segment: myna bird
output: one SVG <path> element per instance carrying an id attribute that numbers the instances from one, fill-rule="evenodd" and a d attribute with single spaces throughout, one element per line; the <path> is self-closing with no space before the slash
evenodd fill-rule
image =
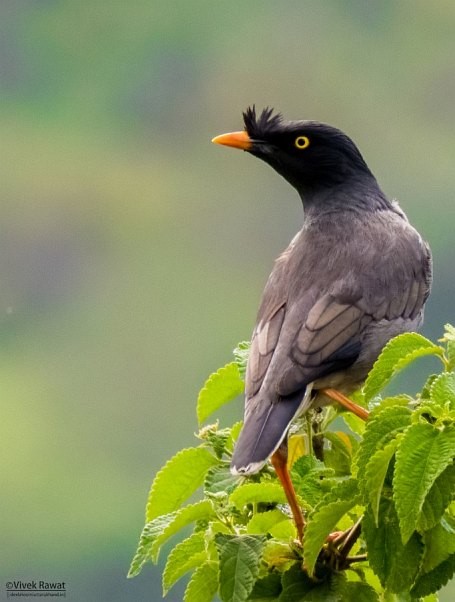
<path id="1" fill-rule="evenodd" d="M 396 201 L 389 200 L 381 189 L 354 142 L 339 129 L 317 121 L 285 121 L 271 109 L 266 109 L 257 117 L 254 106 L 243 113 L 245 130 L 217 136 L 212 142 L 244 150 L 268 163 L 296 189 L 302 199 L 304 210 L 303 226 L 276 261 L 265 287 L 253 332 L 246 376 L 244 424 L 233 454 L 231 469 L 234 474 L 249 475 L 258 472 L 270 457 L 285 490 L 301 539 L 304 523 L 287 470 L 287 432 L 293 419 L 308 410 L 336 400 L 365 419 L 368 413 L 345 397 L 361 386 L 383 347 L 392 338 L 400 333 L 417 330 L 423 321 L 423 308 L 430 291 L 432 274 L 430 249 L 410 223 Z"/>

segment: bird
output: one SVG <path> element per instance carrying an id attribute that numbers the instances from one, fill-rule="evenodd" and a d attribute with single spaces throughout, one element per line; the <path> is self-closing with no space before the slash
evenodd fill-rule
<path id="1" fill-rule="evenodd" d="M 295 188 L 303 204 L 302 227 L 276 261 L 265 286 L 252 335 L 245 380 L 245 405 L 243 426 L 232 456 L 231 469 L 232 474 L 247 476 L 257 473 L 270 459 L 285 491 L 301 541 L 305 523 L 287 467 L 287 435 L 292 421 L 309 410 L 336 401 L 366 420 L 369 413 L 347 397 L 361 386 L 386 343 L 398 334 L 417 331 L 422 323 L 425 303 L 430 293 L 432 278 L 432 261 L 430 248 L 410 222 L 396 200 L 386 196 L 352 139 L 336 127 L 313 120 L 285 121 L 281 114 L 268 107 L 258 113 L 254 105 L 243 113 L 244 129 L 215 137 L 211 142 L 242 150 L 265 162 Z"/>

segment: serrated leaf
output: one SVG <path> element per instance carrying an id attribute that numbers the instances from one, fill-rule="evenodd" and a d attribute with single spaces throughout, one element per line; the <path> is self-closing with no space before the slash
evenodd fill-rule
<path id="1" fill-rule="evenodd" d="M 295 564 L 282 575 L 282 592 L 279 598 L 279 602 L 300 602 L 305 599 L 306 595 L 310 593 L 313 588 L 314 590 L 315 582 L 311 580 L 305 572 L 303 572 L 299 565 Z"/>
<path id="2" fill-rule="evenodd" d="M 371 506 L 376 525 L 378 524 L 379 506 L 382 490 L 389 465 L 391 459 L 394 455 L 399 442 L 399 436 L 388 442 L 383 448 L 376 451 L 374 455 L 370 458 L 366 467 L 364 480 L 362 480 L 362 490 Z"/>
<path id="3" fill-rule="evenodd" d="M 275 509 L 263 512 L 256 512 L 247 525 L 247 534 L 269 534 L 276 539 L 289 541 L 288 540 L 296 537 L 296 529 L 294 524 L 290 517 L 286 515 L 278 509 Z"/>
<path id="4" fill-rule="evenodd" d="M 324 463 L 316 458 L 312 455 L 306 455 L 299 458 L 294 464 L 291 471 L 293 478 L 301 478 L 303 479 L 309 476 L 315 476 L 319 478 L 326 476 L 333 476 L 335 472 L 331 469 L 326 467 Z"/>
<path id="5" fill-rule="evenodd" d="M 203 500 L 194 504 L 186 506 L 175 512 L 173 518 L 160 535 L 156 539 L 152 547 L 152 561 L 157 563 L 159 551 L 164 542 L 183 528 L 189 524 L 199 521 L 205 521 L 215 517 L 215 512 L 212 503 L 208 500 Z"/>
<path id="6" fill-rule="evenodd" d="M 289 517 L 287 521 L 282 521 L 276 524 L 270 528 L 269 532 L 271 536 L 277 540 L 285 540 L 283 541 L 295 540 L 297 536 L 297 531 L 294 522 Z"/>
<path id="7" fill-rule="evenodd" d="M 216 493 L 223 492 L 229 494 L 235 489 L 241 480 L 241 477 L 232 475 L 228 464 L 224 464 L 219 466 L 214 466 L 208 470 L 204 484 L 204 489 L 206 493 Z"/>
<path id="8" fill-rule="evenodd" d="M 383 587 L 394 593 L 407 592 L 412 585 L 418 572 L 423 551 L 423 546 L 418 535 L 415 532 L 404 546 L 401 538 L 397 514 L 392 499 L 381 498 L 379 512 L 379 524 L 377 528 L 371 511 L 367 509 L 362 524 L 362 533 L 366 541 L 370 566 L 379 578 Z"/>
<path id="9" fill-rule="evenodd" d="M 448 405 L 449 409 L 455 409 L 455 373 L 451 372 L 446 372 L 439 375 L 433 382 L 430 389 L 430 399 L 441 406 Z"/>
<path id="10" fill-rule="evenodd" d="M 323 581 L 317 581 L 310 579 L 306 573 L 302 571 L 299 565 L 295 565 L 282 575 L 282 592 L 277 601 L 282 602 L 344 602 L 343 593 L 345 578 L 343 574 L 337 573 L 330 573 Z"/>
<path id="11" fill-rule="evenodd" d="M 273 527 L 284 521 L 289 522 L 289 517 L 278 509 L 274 509 L 268 511 L 255 513 L 248 523 L 247 526 L 247 533 L 252 535 L 257 534 L 268 534 Z"/>
<path id="12" fill-rule="evenodd" d="M 152 484 L 148 498 L 146 512 L 146 521 L 149 522 L 159 516 L 172 512 L 180 507 L 202 484 L 209 468 L 218 464 L 218 460 L 206 449 L 200 447 L 183 449 L 167 462 L 163 468 L 158 472 Z"/>
<path id="13" fill-rule="evenodd" d="M 281 575 L 277 573 L 270 573 L 265 577 L 256 581 L 253 589 L 247 601 L 262 602 L 272 602 L 277 599 L 280 594 L 282 589 L 281 582 Z"/>
<path id="14" fill-rule="evenodd" d="M 383 409 L 379 408 L 373 411 L 366 425 L 364 436 L 359 446 L 355 459 L 355 463 L 359 477 L 363 478 L 366 466 L 370 458 L 375 454 L 378 449 L 382 449 L 385 445 L 411 424 L 412 413 L 407 407 L 401 406 L 391 406 Z"/>
<path id="15" fill-rule="evenodd" d="M 351 466 L 353 454 L 358 447 L 358 442 L 354 437 L 340 431 L 335 432 L 331 431 L 324 432 L 324 438 L 329 441 L 331 445 L 329 449 L 324 450 L 324 461 L 327 467 L 332 468 L 337 476 L 347 476 L 351 474 Z"/>
<path id="16" fill-rule="evenodd" d="M 333 531 L 340 520 L 346 513 L 358 503 L 360 498 L 356 481 L 352 479 L 351 480 L 342 482 L 324 497 L 312 513 L 309 518 L 304 534 L 304 561 L 305 567 L 309 574 L 313 574 L 317 559 L 320 551 L 328 535 Z"/>
<path id="17" fill-rule="evenodd" d="M 141 571 L 144 564 L 147 560 L 151 560 L 153 544 L 156 540 L 165 530 L 171 523 L 175 517 L 176 513 L 172 513 L 164 516 L 158 517 L 145 525 L 140 536 L 139 543 L 131 564 L 127 577 L 130 578 L 137 576 Z"/>
<path id="18" fill-rule="evenodd" d="M 197 568 L 193 574 L 186 588 L 184 596 L 183 602 L 212 602 L 218 590 L 218 577 L 217 564 L 213 562 L 206 562 Z"/>
<path id="19" fill-rule="evenodd" d="M 365 428 L 365 421 L 357 416 L 349 412 L 342 412 L 341 417 L 350 430 L 358 435 L 363 435 Z"/>
<path id="20" fill-rule="evenodd" d="M 230 496 L 230 502 L 235 505 L 238 509 L 241 509 L 248 504 L 253 503 L 280 503 L 285 504 L 287 501 L 283 488 L 277 483 L 248 483 L 238 487 Z"/>
<path id="21" fill-rule="evenodd" d="M 455 490 L 455 465 L 451 464 L 438 476 L 428 493 L 425 499 L 417 525 L 418 532 L 424 532 L 438 524 L 446 509 L 454 496 Z"/>
<path id="22" fill-rule="evenodd" d="M 282 571 L 287 569 L 296 562 L 295 553 L 290 549 L 289 542 L 285 542 L 274 539 L 269 539 L 265 542 L 263 554 L 263 562 L 268 566 L 269 570 L 277 569 L 277 570 Z"/>
<path id="23" fill-rule="evenodd" d="M 429 572 L 447 559 L 450 555 L 455 554 L 455 538 L 453 530 L 446 527 L 444 523 L 438 523 L 435 527 L 424 534 L 423 539 L 425 546 L 425 551 L 422 566 L 422 572 L 425 573 Z"/>
<path id="24" fill-rule="evenodd" d="M 171 587 L 188 571 L 204 563 L 207 558 L 207 554 L 205 548 L 205 533 L 201 531 L 193 534 L 189 537 L 176 545 L 169 555 L 163 573 L 162 588 L 163 586 L 163 596 L 165 596 Z"/>
<path id="25" fill-rule="evenodd" d="M 441 357 L 443 353 L 442 348 L 436 345 L 418 333 L 404 333 L 389 341 L 382 351 L 369 374 L 363 389 L 364 396 L 367 402 L 377 395 L 390 381 L 394 376 L 419 357 L 430 355 Z"/>
<path id="26" fill-rule="evenodd" d="M 386 408 L 400 406 L 409 407 L 414 400 L 411 396 L 404 394 L 400 394 L 398 395 L 390 396 L 383 398 L 379 395 L 374 398 L 370 403 L 371 410 L 369 418 L 370 418 Z"/>
<path id="27" fill-rule="evenodd" d="M 243 421 L 239 421 L 235 423 L 234 424 L 230 430 L 230 437 L 227 444 L 226 449 L 232 452 L 232 451 L 239 436 L 243 425 Z"/>
<path id="28" fill-rule="evenodd" d="M 252 591 L 259 572 L 259 568 L 265 539 L 261 536 L 241 535 L 232 535 L 216 534 L 215 541 L 218 551 L 220 566 L 219 578 L 220 584 L 219 591 L 222 602 L 245 602 Z"/>
<path id="29" fill-rule="evenodd" d="M 296 434 L 288 436 L 288 448 L 287 467 L 289 471 L 298 459 L 302 457 L 306 454 L 305 437 L 300 434 Z"/>
<path id="30" fill-rule="evenodd" d="M 431 387 L 435 380 L 437 379 L 438 375 L 436 374 L 432 374 L 430 375 L 429 375 L 422 388 L 420 395 L 420 399 L 423 400 L 430 399 L 430 395 Z"/>
<path id="31" fill-rule="evenodd" d="M 432 570 L 418 577 L 411 591 L 411 595 L 415 598 L 426 596 L 437 591 L 447 584 L 455 572 L 455 554 L 452 555 Z"/>
<path id="32" fill-rule="evenodd" d="M 244 389 L 244 383 L 240 377 L 238 366 L 236 362 L 231 362 L 210 375 L 199 393 L 197 404 L 197 415 L 199 424 L 203 423 L 213 412 L 239 395 L 243 393 Z"/>
<path id="33" fill-rule="evenodd" d="M 377 593 L 374 588 L 366 583 L 362 582 L 357 582 L 349 581 L 345 583 L 343 590 L 343 596 L 342 600 L 345 602 L 379 602 L 379 598 Z"/>
<path id="34" fill-rule="evenodd" d="M 448 361 L 446 368 L 448 370 L 455 370 L 455 327 L 449 324 L 445 324 L 445 332 L 443 338 L 439 340 L 446 343 L 446 357 Z"/>
<path id="35" fill-rule="evenodd" d="M 295 462 L 291 471 L 292 480 L 296 491 L 310 507 L 314 507 L 320 501 L 326 490 L 327 479 L 323 480 L 322 477 L 334 475 L 334 471 L 330 468 L 325 467 L 324 463 L 319 461 L 313 456 L 303 456 Z"/>
<path id="36" fill-rule="evenodd" d="M 206 520 L 215 516 L 211 502 L 207 500 L 202 501 L 192 505 L 187 506 L 175 512 L 162 516 L 156 518 L 145 525 L 141 534 L 137 550 L 130 567 L 128 577 L 133 577 L 140 573 L 143 565 L 148 559 L 155 563 L 158 559 L 159 552 L 161 547 L 165 541 L 185 526 L 193 522 L 200 520 Z"/>
<path id="37" fill-rule="evenodd" d="M 393 481 L 394 499 L 399 520 L 403 543 L 408 541 L 418 524 L 424 502 L 427 495 L 436 479 L 453 459 L 455 454 L 455 428 L 448 428 L 440 431 L 427 423 L 413 424 L 405 433 L 397 450 Z"/>
<path id="38" fill-rule="evenodd" d="M 243 380 L 245 377 L 246 369 L 251 345 L 249 341 L 243 341 L 238 343 L 237 347 L 233 351 L 236 365 L 237 364 L 240 376 Z"/>

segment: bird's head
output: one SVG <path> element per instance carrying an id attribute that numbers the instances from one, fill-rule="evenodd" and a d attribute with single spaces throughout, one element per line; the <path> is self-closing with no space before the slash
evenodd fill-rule
<path id="1" fill-rule="evenodd" d="M 244 150 L 268 163 L 304 196 L 356 179 L 364 177 L 372 178 L 372 175 L 355 144 L 346 134 L 334 127 L 314 121 L 284 121 L 281 114 L 273 113 L 273 109 L 265 108 L 258 117 L 254 105 L 244 112 L 244 130 L 221 135 L 214 138 L 212 142 Z"/>

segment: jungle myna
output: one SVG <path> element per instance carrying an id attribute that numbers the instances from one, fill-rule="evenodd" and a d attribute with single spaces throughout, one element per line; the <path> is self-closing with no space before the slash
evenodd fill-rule
<path id="1" fill-rule="evenodd" d="M 286 469 L 287 431 L 292 420 L 307 410 L 335 399 L 365 418 L 368 413 L 355 407 L 346 397 L 362 384 L 384 345 L 393 337 L 401 333 L 418 329 L 423 320 L 423 308 L 431 287 L 431 254 L 428 246 L 409 222 L 397 203 L 386 197 L 353 141 L 341 131 L 329 125 L 313 121 L 285 121 L 270 108 L 257 115 L 254 106 L 243 113 L 245 130 L 214 137 L 215 143 L 242 149 L 268 163 L 298 191 L 304 206 L 303 226 L 277 260 L 266 284 L 253 333 L 247 369 L 244 425 L 234 451 L 231 468 L 234 474 L 247 475 L 257 472 L 270 457 L 283 484 L 301 536 L 304 522 Z"/>

